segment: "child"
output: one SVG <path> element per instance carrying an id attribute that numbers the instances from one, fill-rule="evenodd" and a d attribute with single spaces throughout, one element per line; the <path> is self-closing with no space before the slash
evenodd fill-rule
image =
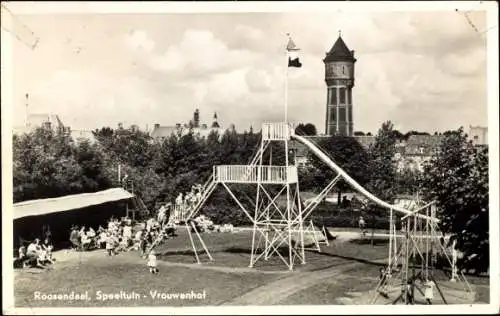
<path id="1" fill-rule="evenodd" d="M 366 232 L 365 228 L 366 224 L 364 219 L 361 215 L 359 218 L 359 223 L 358 221 L 359 227 L 363 236 L 367 235 L 366 234 Z"/>
<path id="2" fill-rule="evenodd" d="M 142 234 L 140 241 L 140 245 L 139 245 L 141 252 L 141 254 L 140 254 L 142 258 L 145 258 L 146 254 L 146 252 L 148 241 L 147 241 L 149 234 L 145 233 Z"/>
<path id="3" fill-rule="evenodd" d="M 432 299 L 433 301 L 433 295 L 434 283 L 432 280 L 428 280 L 424 283 L 425 289 L 425 293 L 424 291 L 426 302 L 429 304 L 431 304 Z"/>
<path id="4" fill-rule="evenodd" d="M 157 260 L 156 255 L 154 250 L 151 250 L 148 256 L 148 260 L 147 265 L 149 268 L 150 273 L 155 274 L 157 274 L 159 271 L 157 267 Z"/>
<path id="5" fill-rule="evenodd" d="M 413 289 L 412 290 L 413 284 L 412 280 L 408 280 L 406 286 L 405 294 L 406 296 L 406 304 L 414 304 Z"/>
<path id="6" fill-rule="evenodd" d="M 106 250 L 109 256 L 110 256 L 114 255 L 114 239 L 110 233 L 108 233 L 106 237 Z"/>
<path id="7" fill-rule="evenodd" d="M 44 242 L 42 245 L 42 249 L 46 251 L 48 260 L 49 260 L 52 264 L 54 260 L 55 261 L 52 256 L 52 252 L 54 247 L 53 246 L 48 237 L 44 241 Z"/>
<path id="8" fill-rule="evenodd" d="M 104 247 L 107 242 L 107 238 L 108 238 L 106 231 L 103 229 L 99 232 L 98 246 L 100 249 Z"/>
<path id="9" fill-rule="evenodd" d="M 123 227 L 123 237 L 127 239 L 127 240 L 131 240 L 132 238 L 132 227 L 128 225 L 127 225 Z"/>
<path id="10" fill-rule="evenodd" d="M 386 272 L 387 270 L 383 267 L 381 267 L 379 271 L 379 282 L 380 286 L 379 288 L 379 292 L 383 297 L 388 298 L 387 289 L 386 290 L 387 276 L 388 276 Z"/>
<path id="11" fill-rule="evenodd" d="M 22 243 L 18 251 L 18 258 L 20 259 L 24 259 L 26 256 L 27 250 L 25 245 L 23 244 Z"/>
<path id="12" fill-rule="evenodd" d="M 89 250 L 90 246 L 91 240 L 88 236 L 88 235 L 84 233 L 84 234 L 81 235 L 81 249 L 84 251 Z"/>

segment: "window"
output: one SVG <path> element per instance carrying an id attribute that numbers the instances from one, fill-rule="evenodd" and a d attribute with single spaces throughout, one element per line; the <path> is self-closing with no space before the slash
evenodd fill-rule
<path id="1" fill-rule="evenodd" d="M 331 93 L 330 94 L 330 100 L 329 104 L 334 105 L 338 104 L 337 103 L 337 88 L 335 87 L 330 89 Z"/>
<path id="2" fill-rule="evenodd" d="M 350 88 L 349 87 L 347 91 L 348 93 L 347 98 L 347 102 L 348 104 L 352 104 L 352 89 Z"/>
<path id="3" fill-rule="evenodd" d="M 340 107 L 339 110 L 339 118 L 341 121 L 345 121 L 346 119 L 346 108 L 344 107 Z"/>
<path id="4" fill-rule="evenodd" d="M 330 108 L 330 121 L 331 123 L 335 123 L 336 121 L 336 108 L 334 107 L 332 108 Z"/>
<path id="5" fill-rule="evenodd" d="M 351 122 L 353 121 L 352 118 L 353 117 L 352 112 L 352 106 L 348 106 L 348 111 L 349 109 L 348 114 L 348 121 Z"/>
<path id="6" fill-rule="evenodd" d="M 342 66 L 342 74 L 345 74 L 346 67 L 344 66 Z"/>
<path id="7" fill-rule="evenodd" d="M 339 91 L 339 104 L 345 104 L 346 102 L 346 94 L 345 90 L 347 89 L 344 88 L 340 88 Z"/>

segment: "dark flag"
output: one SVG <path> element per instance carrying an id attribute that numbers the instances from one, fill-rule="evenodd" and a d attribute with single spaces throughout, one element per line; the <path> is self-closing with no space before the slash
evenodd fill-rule
<path id="1" fill-rule="evenodd" d="M 300 49 L 296 47 L 296 46 L 292 39 L 290 37 L 286 49 L 287 49 L 288 57 L 288 67 L 295 67 L 299 68 L 303 65 L 300 61 L 297 53 Z"/>

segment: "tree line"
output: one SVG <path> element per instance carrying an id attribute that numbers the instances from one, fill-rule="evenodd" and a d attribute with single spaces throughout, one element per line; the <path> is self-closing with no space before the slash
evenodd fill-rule
<path id="1" fill-rule="evenodd" d="M 213 165 L 228 164 L 248 164 L 260 144 L 260 134 L 252 130 L 239 133 L 230 128 L 221 134 L 213 131 L 206 137 L 200 137 L 192 132 L 182 135 L 173 134 L 163 139 L 153 140 L 149 134 L 135 127 L 121 128 L 104 127 L 93 131 L 96 141 L 81 140 L 75 143 L 69 135 L 38 127 L 29 133 L 13 136 L 13 202 L 104 190 L 118 185 L 118 164 L 122 174 L 133 180 L 136 193 L 151 210 L 160 202 L 173 201 L 178 194 L 188 192 L 193 184 L 203 184 L 212 173 Z M 375 142 L 366 150 L 353 137 L 333 136 L 314 140 L 334 161 L 358 182 L 383 200 L 392 201 L 398 195 L 420 193 L 428 200 L 436 200 L 440 210 L 438 214 L 444 232 L 453 234 L 459 248 L 479 271 L 487 269 L 489 260 L 488 207 L 488 148 L 473 146 L 462 129 L 443 133 L 443 138 L 438 150 L 425 165 L 423 172 L 407 168 L 397 171 L 394 161 L 399 134 L 395 133 L 391 122 L 385 122 L 375 136 Z M 236 225 L 250 223 L 228 195 L 220 189 L 213 193 L 203 211 L 217 223 L 231 222 Z M 299 171 L 299 178 L 302 191 L 319 191 L 336 175 L 315 156 L 309 155 L 309 165 Z M 263 158 L 263 163 L 279 165 L 285 162 L 284 147 L 274 143 L 272 148 Z M 254 190 L 248 186 L 234 185 L 234 193 L 247 197 L 243 203 L 250 207 Z M 300 134 L 316 134 L 314 124 L 301 125 Z M 335 187 L 339 200 L 342 193 L 350 190 L 347 184 L 341 181 Z M 387 215 L 375 206 L 370 206 L 373 214 L 378 212 L 383 216 Z M 293 151 L 290 158 L 293 163 Z"/>

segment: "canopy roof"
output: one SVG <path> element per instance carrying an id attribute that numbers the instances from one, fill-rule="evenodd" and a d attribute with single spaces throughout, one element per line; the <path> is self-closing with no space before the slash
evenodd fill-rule
<path id="1" fill-rule="evenodd" d="M 132 198 L 134 195 L 121 188 L 114 188 L 92 193 L 86 193 L 53 198 L 32 200 L 15 203 L 13 209 L 13 220 L 30 216 L 37 216 L 52 213 L 73 210 L 101 204 Z"/>

